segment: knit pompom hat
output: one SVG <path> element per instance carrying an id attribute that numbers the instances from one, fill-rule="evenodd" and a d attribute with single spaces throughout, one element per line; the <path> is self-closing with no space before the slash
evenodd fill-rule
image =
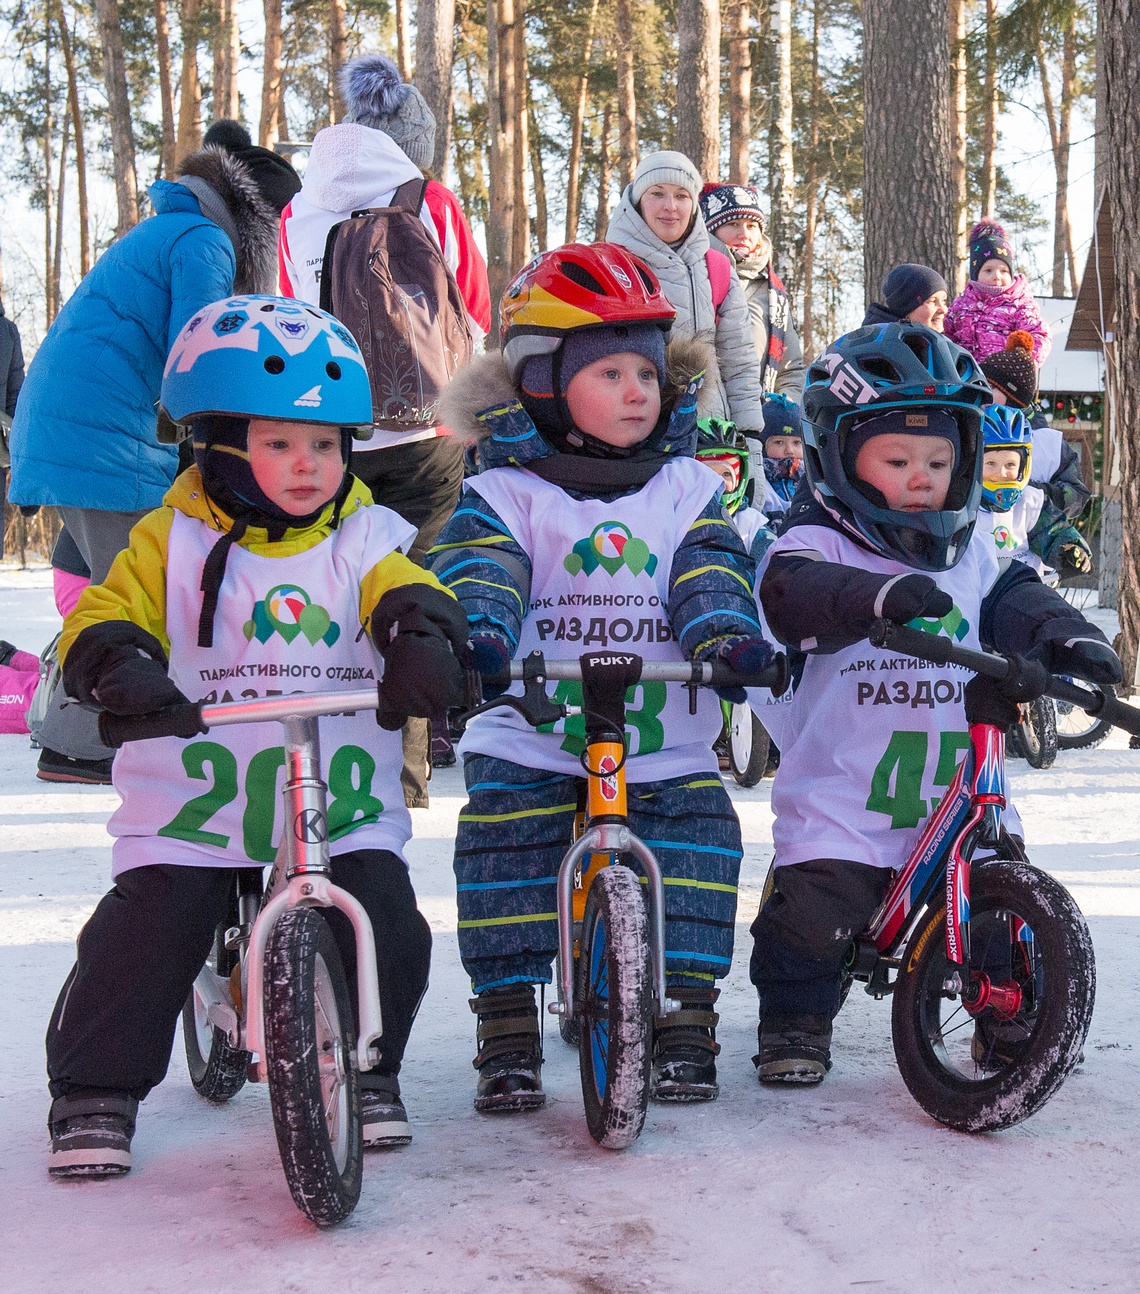
<path id="1" fill-rule="evenodd" d="M 969 246 L 970 276 L 971 280 L 976 280 L 983 265 L 990 260 L 1001 260 L 1008 266 L 1011 275 L 1016 274 L 1014 254 L 1011 243 L 1002 225 L 994 221 L 982 220 L 971 229 L 968 240 Z"/>
<path id="2" fill-rule="evenodd" d="M 362 56 L 346 64 L 339 73 L 339 82 L 345 101 L 349 120 L 381 131 L 393 139 L 411 161 L 421 169 L 430 166 L 434 155 L 436 118 L 418 89 L 402 80 L 394 62 L 383 54 Z"/>
<path id="3" fill-rule="evenodd" d="M 1002 392 L 1010 405 L 1023 410 L 1035 400 L 1037 392 L 1038 370 L 1034 359 L 1033 338 L 1028 332 L 1017 330 L 1008 335 L 1005 349 L 994 353 L 981 362 L 980 366 L 991 386 Z"/>
<path id="4" fill-rule="evenodd" d="M 219 119 L 210 126 L 203 139 L 203 145 L 223 148 L 245 164 L 263 197 L 280 213 L 301 188 L 301 179 L 287 159 L 269 149 L 253 145 L 249 131 L 237 121 L 230 119 Z"/>
<path id="5" fill-rule="evenodd" d="M 698 170 L 690 159 L 682 153 L 671 151 L 660 151 L 646 156 L 641 160 L 635 172 L 630 188 L 631 199 L 635 206 L 639 204 L 646 191 L 655 184 L 670 183 L 686 189 L 690 192 L 695 207 L 697 205 L 703 182 Z"/>
<path id="6" fill-rule="evenodd" d="M 764 233 L 765 221 L 760 205 L 760 196 L 756 187 L 749 185 L 723 184 L 712 182 L 704 185 L 700 195 L 700 204 L 706 227 L 710 233 L 729 221 L 748 219 L 757 221 Z"/>

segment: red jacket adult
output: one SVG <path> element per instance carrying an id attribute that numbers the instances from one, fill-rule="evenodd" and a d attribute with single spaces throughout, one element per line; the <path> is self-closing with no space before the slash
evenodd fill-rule
<path id="1" fill-rule="evenodd" d="M 301 190 L 282 213 L 279 240 L 279 284 L 281 293 L 319 305 L 319 280 L 329 228 L 357 210 L 388 205 L 396 188 L 423 173 L 383 131 L 355 123 L 341 123 L 319 131 L 313 141 Z M 477 345 L 491 327 L 491 308 L 486 266 L 455 196 L 444 185 L 429 179 L 419 217 L 436 240 L 457 281 Z M 368 448 L 409 440 L 409 435 L 376 432 Z"/>

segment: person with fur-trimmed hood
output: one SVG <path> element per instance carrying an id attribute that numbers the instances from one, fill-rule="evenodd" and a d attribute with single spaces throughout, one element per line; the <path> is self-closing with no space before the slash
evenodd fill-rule
<path id="1" fill-rule="evenodd" d="M 693 340 L 665 347 L 675 313 L 649 268 L 620 245 L 570 245 L 543 254 L 517 274 L 501 301 L 504 351 L 476 359 L 456 376 L 444 397 L 447 423 L 478 440 L 480 468 L 428 557 L 432 570 L 467 610 L 474 666 L 490 679 L 537 647 L 556 659 L 619 643 L 650 660 L 726 660 L 741 671 L 762 670 L 772 659 L 751 594 L 755 567 L 722 507 L 723 479 L 696 459 L 697 397 L 711 348 Z M 493 710 L 472 720 L 459 747 L 470 800 L 459 816 L 455 855 L 461 958 L 472 980 L 478 1039 L 476 1109 L 490 1112 L 541 1107 L 541 1047 L 534 984 L 548 983 L 557 946 L 555 876 L 571 837 L 581 778 L 582 729 L 570 720 L 536 732 L 510 710 Z M 741 833 L 711 750 L 722 721 L 716 697 L 702 692 L 691 716 L 685 689 L 643 682 L 628 710 L 630 819 L 633 829 L 656 848 L 666 879 L 666 968 L 669 991 L 686 1009 L 655 1026 L 653 1096 L 668 1101 L 710 1100 L 716 1097 L 715 985 L 731 964 Z"/>
<path id="2" fill-rule="evenodd" d="M 167 350 L 185 323 L 204 305 L 233 294 L 271 289 L 279 208 L 265 194 L 248 165 L 223 147 L 208 146 L 182 160 L 176 180 L 157 180 L 148 190 L 154 213 L 105 250 L 58 315 L 28 369 L 11 431 L 12 482 L 8 498 L 13 504 L 58 506 L 96 584 L 104 580 L 117 553 L 126 547 L 131 527 L 160 502 L 175 478 L 179 462 L 176 444 L 159 442 L 157 404 Z M 93 717 L 73 706 L 63 711 L 53 704 L 44 725 L 38 775 L 46 781 L 109 782 L 111 752 L 98 741 Z"/>

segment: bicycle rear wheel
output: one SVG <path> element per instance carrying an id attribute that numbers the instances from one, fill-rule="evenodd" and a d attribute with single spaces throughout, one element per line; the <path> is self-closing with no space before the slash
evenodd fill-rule
<path id="1" fill-rule="evenodd" d="M 578 973 L 578 1005 L 581 1024 L 579 1059 L 587 1126 L 595 1142 L 608 1149 L 625 1149 L 635 1141 L 643 1126 L 649 1098 L 652 1023 L 652 995 L 647 904 L 636 875 L 624 865 L 611 865 L 598 872 L 589 888 L 584 915 Z"/>
<path id="2" fill-rule="evenodd" d="M 995 985 L 1015 989 L 1019 1004 L 1012 1015 L 999 1015 L 989 1006 L 975 1016 L 966 1011 L 955 976 L 957 969 L 946 957 L 944 907 L 932 913 L 907 944 L 893 997 L 892 1032 L 896 1059 L 905 1084 L 921 1107 L 938 1121 L 959 1131 L 994 1131 L 1014 1125 L 1037 1111 L 1058 1089 L 1079 1060 L 1092 1015 L 1095 995 L 1095 964 L 1091 940 L 1083 917 L 1067 890 L 1050 877 L 1024 862 L 997 860 L 972 866 L 969 928 L 971 973 L 985 973 Z"/>
<path id="3" fill-rule="evenodd" d="M 318 1227 L 332 1226 L 350 1215 L 359 1200 L 362 1178 L 362 1131 L 358 1079 L 353 1059 L 356 1042 L 353 1010 L 339 952 L 325 918 L 312 908 L 291 908 L 281 915 L 270 934 L 265 961 L 265 1023 L 266 1057 L 272 1110 L 283 1169 L 295 1203 Z"/>

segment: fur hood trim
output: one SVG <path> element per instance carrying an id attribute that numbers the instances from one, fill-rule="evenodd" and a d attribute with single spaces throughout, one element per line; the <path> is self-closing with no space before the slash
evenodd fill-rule
<path id="1" fill-rule="evenodd" d="M 490 435 L 491 428 L 479 417 L 498 406 L 504 408 L 518 402 L 518 390 L 511 381 L 501 353 L 496 350 L 475 357 L 456 374 L 441 397 L 440 416 L 443 424 L 470 442 Z M 715 350 L 710 343 L 700 338 L 690 337 L 670 342 L 666 349 L 666 383 L 662 394 L 664 401 L 685 392 L 693 380 L 703 373 L 706 377 L 698 401 L 698 416 L 703 417 L 708 411 L 704 393 L 715 389 Z"/>
<path id="2" fill-rule="evenodd" d="M 180 164 L 178 182 L 186 176 L 204 182 L 220 202 L 223 209 L 222 219 L 216 220 L 226 231 L 234 243 L 236 272 L 233 291 L 235 295 L 271 293 L 275 290 L 278 215 L 262 195 L 247 165 L 222 147 L 210 145 L 184 158 Z M 196 193 L 206 218 L 214 218 L 201 194 Z M 229 216 L 232 228 L 226 228 L 224 217 Z M 197 186 L 187 185 L 193 193 Z"/>

